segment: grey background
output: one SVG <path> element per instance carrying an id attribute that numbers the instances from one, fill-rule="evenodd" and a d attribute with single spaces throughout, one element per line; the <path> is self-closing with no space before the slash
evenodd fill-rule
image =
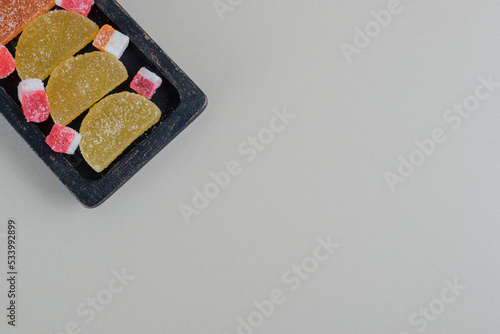
<path id="1" fill-rule="evenodd" d="M 444 111 L 473 93 L 480 75 L 500 78 L 499 1 L 401 1 L 402 11 L 349 65 L 340 50 L 340 42 L 353 43 L 354 28 L 373 20 L 370 11 L 387 8 L 387 1 L 307 0 L 245 0 L 220 20 L 211 0 L 169 1 L 120 1 L 122 5 L 209 96 L 209 106 L 203 115 L 106 203 L 93 211 L 82 208 L 6 122 L 0 117 L 0 233 L 5 233 L 8 217 L 19 222 L 19 273 L 18 328 L 7 327 L 3 310 L 0 333 L 60 333 L 71 320 L 79 324 L 83 333 L 237 333 L 238 317 L 246 318 L 255 308 L 252 303 L 268 298 L 274 289 L 282 289 L 287 299 L 254 333 L 273 334 L 310 333 L 419 333 L 407 320 L 415 312 L 439 298 L 447 280 L 457 280 L 468 287 L 424 332 L 429 333 L 499 333 L 499 232 L 500 92 L 495 93 L 455 131 L 442 119 Z M 397 169 L 399 155 L 407 157 L 416 147 L 413 141 L 427 139 L 435 128 L 445 129 L 448 138 L 405 183 L 391 192 L 383 173 Z M 240 161 L 243 170 L 188 226 L 179 211 L 179 204 L 191 204 L 194 190 L 210 182 L 209 173 L 223 170 L 229 161 Z M 313 253 L 319 237 L 330 236 L 342 245 L 293 293 L 280 277 Z M 273 108 L 284 109 L 297 116 L 250 164 L 237 150 L 242 141 L 269 125 Z M 107 286 L 114 271 L 123 269 L 136 278 L 89 324 L 74 311 L 78 305 Z M 0 305 L 7 306 L 5 279 L 0 280 Z M 5 242 L 2 238 L 0 272 L 6 273 Z"/>

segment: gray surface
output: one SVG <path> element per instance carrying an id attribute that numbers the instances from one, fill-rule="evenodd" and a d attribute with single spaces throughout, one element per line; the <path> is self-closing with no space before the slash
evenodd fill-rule
<path id="1" fill-rule="evenodd" d="M 473 2 L 445 0 L 436 2 L 402 0 L 403 11 L 349 65 L 339 49 L 342 42 L 353 43 L 355 26 L 362 27 L 372 19 L 369 11 L 387 8 L 387 1 L 354 2 L 350 1 L 244 0 L 221 21 L 210 0 L 172 1 L 151 0 L 146 2 L 122 0 L 123 6 L 210 97 L 207 112 L 100 208 L 88 211 L 80 206 L 14 131 L 0 117 L 0 233 L 5 233 L 7 218 L 15 218 L 19 225 L 19 304 L 17 329 L 7 328 L 3 314 L 0 333 L 61 333 L 69 322 L 76 321 L 83 333 L 237 333 L 238 317 L 247 318 L 256 309 L 252 302 L 268 299 L 275 288 L 282 291 L 285 299 L 254 333 L 276 334 L 307 333 L 419 333 L 424 327 L 423 317 L 413 315 L 422 307 L 439 307 L 446 279 L 468 286 L 422 332 L 444 334 L 499 333 L 499 199 L 500 90 L 491 96 L 456 130 L 442 118 L 446 110 L 474 93 L 480 75 L 500 78 L 500 44 L 498 40 L 500 6 L 496 0 Z M 414 141 L 429 138 L 435 128 L 442 128 L 448 139 L 393 193 L 384 178 L 384 172 L 397 170 L 399 156 L 408 157 L 417 147 Z M 229 161 L 239 161 L 242 171 L 187 225 L 178 208 L 192 200 L 194 188 L 201 188 L 211 180 L 209 173 L 223 170 Z M 297 116 L 251 163 L 237 150 L 240 144 L 269 125 L 275 107 Z M 89 323 L 74 310 L 90 296 L 96 296 L 122 268 L 136 278 Z M 294 264 L 300 264 L 314 253 L 319 238 L 329 236 L 341 246 L 295 290 L 281 279 Z M 0 280 L 0 305 L 7 305 L 5 280 Z M 0 271 L 5 272 L 5 240 L 2 239 Z"/>

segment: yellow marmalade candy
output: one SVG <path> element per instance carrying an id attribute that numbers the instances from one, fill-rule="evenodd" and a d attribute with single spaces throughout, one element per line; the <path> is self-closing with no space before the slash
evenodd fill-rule
<path id="1" fill-rule="evenodd" d="M 81 152 L 85 160 L 95 171 L 100 172 L 104 170 L 131 144 L 142 134 L 160 120 L 161 113 L 160 109 L 151 101 L 137 94 L 126 92 L 122 92 L 107 97 L 92 107 L 90 111 L 83 121 L 80 130 L 82 137 L 80 145 Z"/>
<path id="2" fill-rule="evenodd" d="M 19 40 L 16 50 L 16 54 L 17 70 L 21 79 L 46 79 L 57 66 L 83 48 L 95 38 L 99 30 L 98 26 L 95 23 L 79 14 L 68 11 L 51 11 L 37 18 L 31 22 L 23 32 Z"/>
<path id="3" fill-rule="evenodd" d="M 128 77 L 127 71 L 123 64 L 114 56 L 108 53 L 98 51 L 77 56 L 69 59 L 56 68 L 49 79 L 46 90 L 50 105 L 51 116 L 55 123 L 63 125 L 67 125 L 82 113 L 127 79 Z"/>

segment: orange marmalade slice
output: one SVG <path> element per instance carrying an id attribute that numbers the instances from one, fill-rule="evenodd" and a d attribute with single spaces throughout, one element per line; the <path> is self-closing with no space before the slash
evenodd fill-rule
<path id="1" fill-rule="evenodd" d="M 55 4 L 55 0 L 0 0 L 0 45 L 4 45 L 6 44 L 15 37 L 34 19 L 51 9 Z"/>
<path id="2" fill-rule="evenodd" d="M 80 145 L 81 152 L 85 160 L 95 171 L 100 172 L 104 170 L 131 144 L 141 135 L 160 120 L 161 113 L 160 109 L 152 102 L 140 95 L 128 92 L 123 92 L 108 96 L 92 107 L 90 111 L 83 121 L 80 130 L 82 137 Z"/>
<path id="3" fill-rule="evenodd" d="M 93 40 L 98 33 L 99 29 L 95 23 L 79 14 L 69 11 L 59 10 L 47 13 L 33 20 L 22 33 L 17 46 L 16 53 L 17 70 L 22 80 L 29 79 L 46 79 L 56 67 L 79 51 Z"/>
<path id="4" fill-rule="evenodd" d="M 54 122 L 63 125 L 67 125 L 82 113 L 127 79 L 128 75 L 125 66 L 114 56 L 108 53 L 97 51 L 70 58 L 55 69 L 49 79 L 46 90 L 50 105 L 50 113 Z"/>

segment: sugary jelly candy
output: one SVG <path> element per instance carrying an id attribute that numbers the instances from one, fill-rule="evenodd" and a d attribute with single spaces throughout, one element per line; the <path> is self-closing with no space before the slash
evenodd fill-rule
<path id="1" fill-rule="evenodd" d="M 162 84 L 162 80 L 159 76 L 154 73 L 143 67 L 139 71 L 132 81 L 130 87 L 138 93 L 150 100 L 156 91 Z"/>
<path id="2" fill-rule="evenodd" d="M 95 23 L 79 14 L 63 10 L 48 12 L 32 21 L 21 35 L 17 46 L 16 55 L 17 69 L 21 79 L 35 78 L 43 80 L 47 78 L 56 67 L 76 53 L 93 40 L 98 33 L 99 29 Z"/>
<path id="3" fill-rule="evenodd" d="M 95 171 L 100 172 L 104 170 L 131 144 L 141 135 L 160 120 L 161 113 L 160 109 L 152 102 L 140 95 L 128 92 L 123 92 L 108 96 L 92 107 L 90 111 L 83 121 L 80 130 L 82 137 L 80 149 L 85 160 Z"/>
<path id="4" fill-rule="evenodd" d="M 107 25 L 102 26 L 100 30 L 93 43 L 93 46 L 102 51 L 108 52 L 120 59 L 129 44 L 129 37 L 111 27 L 112 26 L 105 24 Z"/>
<path id="5" fill-rule="evenodd" d="M 80 55 L 69 59 L 56 68 L 49 79 L 47 86 L 47 94 L 49 99 L 52 118 L 56 124 L 67 125 L 82 113 L 118 86 L 128 78 L 127 71 L 125 67 L 116 57 L 104 52 L 98 51 Z"/>
<path id="6" fill-rule="evenodd" d="M 18 96 L 21 103 L 22 109 L 25 117 L 28 122 L 40 123 L 45 121 L 49 118 L 50 110 L 48 99 L 43 82 L 39 79 L 28 79 L 21 82 L 18 87 Z"/>
<path id="7" fill-rule="evenodd" d="M 55 5 L 55 0 L 0 0 L 0 45 L 5 45 L 25 29 L 28 24 L 37 17 L 45 13 Z"/>
<path id="8" fill-rule="evenodd" d="M 94 0 L 55 0 L 55 1 L 58 6 L 70 11 L 80 14 L 86 17 L 87 17 L 90 11 L 93 4 L 94 4 Z"/>
<path id="9" fill-rule="evenodd" d="M 81 135 L 76 131 L 68 127 L 63 126 L 56 123 L 53 127 L 49 135 L 46 139 L 46 142 L 52 150 L 59 153 L 63 153 L 73 155 L 78 147 L 81 139 Z"/>
<path id="10" fill-rule="evenodd" d="M 16 67 L 16 63 L 14 59 L 9 51 L 5 46 L 1 45 L 0 46 L 0 79 L 4 79 L 5 78 L 14 72 Z"/>

